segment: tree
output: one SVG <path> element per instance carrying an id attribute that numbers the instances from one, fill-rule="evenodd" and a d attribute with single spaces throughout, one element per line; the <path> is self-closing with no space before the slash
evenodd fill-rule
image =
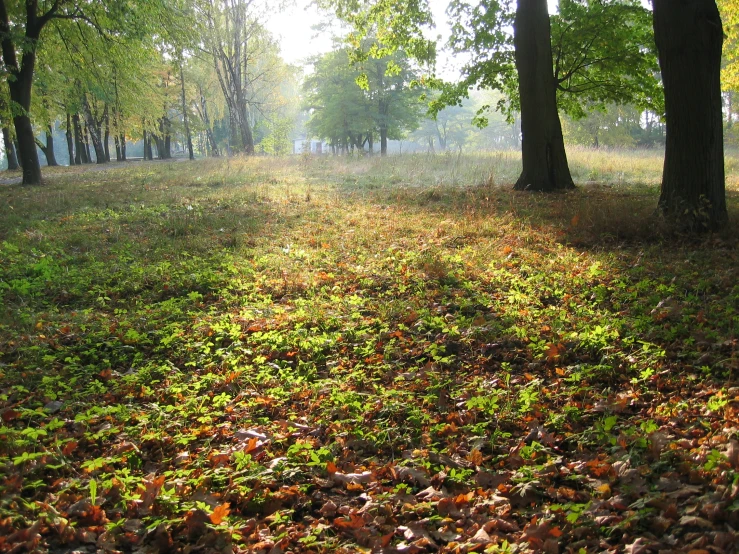
<path id="1" fill-rule="evenodd" d="M 418 99 L 418 93 L 413 90 L 413 83 L 417 81 L 418 77 L 411 67 L 408 58 L 403 50 L 396 50 L 393 54 L 383 57 L 370 57 L 360 67 L 364 70 L 360 78 L 360 84 L 366 78 L 364 85 L 366 94 L 374 105 L 371 111 L 375 126 L 380 137 L 380 151 L 382 156 L 387 156 L 388 138 L 400 139 L 404 132 L 414 130 L 418 125 L 421 106 Z M 374 45 L 381 47 L 378 42 Z M 372 134 L 368 139 L 372 141 Z"/>
<path id="2" fill-rule="evenodd" d="M 37 184 L 41 182 L 41 172 L 29 110 L 31 106 L 33 83 L 37 44 L 43 30 L 52 19 L 71 19 L 79 17 L 81 13 L 77 5 L 60 0 L 56 0 L 45 10 L 39 11 L 39 0 L 25 0 L 25 10 L 20 11 L 19 6 L 0 0 L 0 43 L 3 61 L 8 74 L 8 83 L 15 130 L 18 142 L 18 153 L 23 170 L 23 184 Z"/>
<path id="3" fill-rule="evenodd" d="M 228 105 L 231 128 L 231 147 L 249 154 L 254 154 L 254 137 L 249 113 L 251 107 L 250 96 L 257 83 L 266 75 L 261 70 L 254 71 L 252 63 L 257 55 L 270 46 L 271 39 L 259 20 L 256 0 L 202 0 L 199 5 L 199 12 L 205 23 L 204 48 L 210 55 L 225 99 Z"/>
<path id="4" fill-rule="evenodd" d="M 371 153 L 374 148 L 374 142 L 379 135 L 381 155 L 386 155 L 388 140 L 401 138 L 405 132 L 414 130 L 418 125 L 421 108 L 417 93 L 411 90 L 410 84 L 416 77 L 404 52 L 398 51 L 386 58 L 371 58 L 358 65 L 350 65 L 350 49 L 344 48 L 325 55 L 314 61 L 314 72 L 306 79 L 305 86 L 307 101 L 306 107 L 313 111 L 307 126 L 315 135 L 330 141 L 332 148 L 343 150 L 368 147 Z"/>
<path id="5" fill-rule="evenodd" d="M 518 190 L 550 191 L 575 187 L 567 163 L 561 125 L 557 108 L 556 85 L 552 67 L 553 63 L 551 44 L 550 24 L 546 0 L 519 0 L 514 23 L 514 43 L 521 117 L 522 151 L 523 170 L 514 187 Z"/>
<path id="6" fill-rule="evenodd" d="M 362 148 L 367 144 L 374 129 L 374 121 L 371 112 L 373 108 L 365 91 L 357 85 L 360 71 L 349 63 L 349 51 L 345 48 L 324 54 L 313 61 L 314 70 L 304 81 L 305 101 L 305 108 L 312 113 L 306 127 L 313 135 L 328 141 L 333 152 L 346 151 L 352 148 Z"/>
<path id="7" fill-rule="evenodd" d="M 564 95 L 575 95 L 580 99 L 565 104 L 570 110 L 582 104 L 610 101 L 633 102 L 635 97 L 646 98 L 654 96 L 654 71 L 644 71 L 654 59 L 653 46 L 644 30 L 649 28 L 648 13 L 637 0 L 561 0 L 559 19 L 551 26 L 545 0 L 520 0 L 515 11 L 512 0 L 452 0 L 449 10 L 454 21 L 451 45 L 457 51 L 471 55 L 460 83 L 446 84 L 434 79 L 429 80 L 443 91 L 431 108 L 435 112 L 445 106 L 459 104 L 473 86 L 501 90 L 507 99 L 499 105 L 510 114 L 520 110 L 523 140 L 523 171 L 515 187 L 530 190 L 553 190 L 572 187 L 572 182 L 567 165 L 557 108 Z M 378 37 L 391 48 L 409 45 L 409 50 L 417 59 L 429 60 L 433 58 L 434 46 L 423 39 L 422 28 L 430 23 L 430 11 L 426 1 L 378 0 L 359 4 L 350 0 L 324 0 L 322 4 L 334 7 L 338 16 L 351 23 L 360 37 L 378 27 Z M 644 64 L 622 63 L 622 59 L 635 60 L 645 58 Z M 610 21 L 607 26 L 597 23 L 604 20 Z"/>
<path id="8" fill-rule="evenodd" d="M 666 141 L 663 177 L 659 205 L 665 214 L 691 229 L 718 229 L 728 221 L 725 194 L 722 107 L 720 80 L 723 33 L 721 20 L 715 0 L 654 0 L 654 33 L 664 85 L 666 120 Z"/>
<path id="9" fill-rule="evenodd" d="M 427 118 L 422 121 L 418 130 L 414 131 L 411 137 L 418 142 L 425 144 L 430 152 L 436 152 L 437 147 L 442 153 L 448 149 L 456 148 L 461 151 L 471 133 L 470 122 L 473 118 L 475 112 L 470 105 L 451 106 L 442 110 L 433 118 Z"/>

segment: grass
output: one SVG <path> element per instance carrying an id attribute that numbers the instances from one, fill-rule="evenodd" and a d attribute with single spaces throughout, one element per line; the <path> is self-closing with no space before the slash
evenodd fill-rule
<path id="1" fill-rule="evenodd" d="M 578 190 L 553 196 L 511 192 L 520 161 L 514 153 L 350 159 L 295 157 L 142 164 L 100 172 L 60 171 L 43 187 L 4 186 L 0 216 L 0 468 L 0 550 L 50 550 L 87 543 L 109 550 L 206 548 L 249 552 L 420 551 L 622 551 L 642 547 L 729 551 L 736 543 L 739 471 L 737 330 L 739 326 L 739 197 L 734 156 L 727 159 L 730 226 L 724 233 L 696 239 L 674 235 L 655 214 L 661 163 L 660 154 L 582 151 L 569 153 Z"/>

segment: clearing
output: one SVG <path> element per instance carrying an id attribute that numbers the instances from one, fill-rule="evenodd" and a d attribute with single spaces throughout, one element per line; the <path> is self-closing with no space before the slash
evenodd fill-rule
<path id="1" fill-rule="evenodd" d="M 550 196 L 510 191 L 520 163 L 515 154 L 420 156 L 381 159 L 265 158 L 148 164 L 84 173 L 60 170 L 44 187 L 1 187 L 0 244 L 0 551 L 357 552 L 735 552 L 739 541 L 739 198 L 737 158 L 727 158 L 730 229 L 697 239 L 672 235 L 655 214 L 662 158 L 656 153 L 581 152 L 570 153 L 573 172 L 580 189 Z"/>

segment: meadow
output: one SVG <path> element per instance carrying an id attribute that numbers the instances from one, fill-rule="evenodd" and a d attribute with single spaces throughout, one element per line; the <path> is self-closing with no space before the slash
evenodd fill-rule
<path id="1" fill-rule="evenodd" d="M 739 515 L 739 155 L 726 155 L 730 226 L 720 234 L 688 236 L 671 229 L 656 212 L 662 159 L 660 153 L 577 150 L 568 153 L 577 190 L 552 196 L 511 191 L 520 168 L 520 156 L 510 152 L 351 158 L 293 156 L 131 163 L 106 170 L 49 169 L 43 186 L 0 185 L 0 551 L 249 552 L 658 552 L 736 552 Z"/>

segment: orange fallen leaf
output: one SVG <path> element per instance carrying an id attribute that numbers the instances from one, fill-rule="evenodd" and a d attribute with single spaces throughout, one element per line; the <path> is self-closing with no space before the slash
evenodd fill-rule
<path id="1" fill-rule="evenodd" d="M 230 512 L 230 503 L 225 503 L 216 507 L 210 515 L 209 517 L 211 522 L 216 525 L 222 523 L 225 518 Z"/>
<path id="2" fill-rule="evenodd" d="M 345 530 L 353 530 L 358 529 L 364 527 L 365 523 L 363 519 L 359 515 L 351 514 L 349 520 L 342 518 L 337 518 L 333 521 L 334 525 L 340 529 Z"/>

